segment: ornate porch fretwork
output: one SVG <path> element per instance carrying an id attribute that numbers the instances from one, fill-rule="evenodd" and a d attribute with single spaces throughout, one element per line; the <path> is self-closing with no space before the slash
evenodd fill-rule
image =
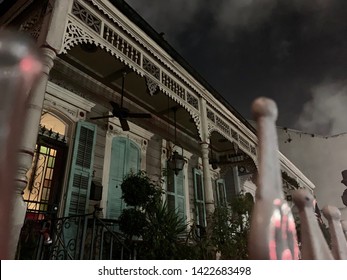
<path id="1" fill-rule="evenodd" d="M 240 141 L 240 136 L 238 133 L 236 138 L 233 137 L 230 132 L 228 133 L 224 130 L 214 124 L 213 124 L 209 122 L 208 125 L 208 132 L 210 136 L 214 130 L 223 136 L 228 140 L 231 142 L 235 142 L 239 145 L 240 149 L 246 153 L 248 155 L 254 160 L 256 160 L 256 150 L 255 146 L 254 146 L 248 142 L 245 142 L 249 144 L 247 145 L 241 144 L 244 143 Z M 242 139 L 245 141 L 246 141 L 244 138 Z"/>
<path id="2" fill-rule="evenodd" d="M 236 142 L 243 151 L 247 154 L 254 160 L 256 159 L 256 147 L 248 141 L 239 133 L 230 125 L 225 121 L 220 118 L 215 112 L 213 112 L 209 109 L 207 112 L 207 114 L 214 117 L 215 121 L 213 122 L 209 121 L 208 124 L 208 132 L 210 136 L 214 130 L 222 135 L 231 142 Z M 211 117 L 207 119 L 211 120 Z"/>
<path id="3" fill-rule="evenodd" d="M 129 67 L 142 77 L 146 76 L 146 81 L 150 94 L 154 94 L 157 87 L 153 81 L 157 81 L 158 88 L 188 110 L 193 119 L 197 120 L 199 115 L 198 92 L 192 89 L 191 82 L 173 70 L 159 58 L 148 51 L 148 46 L 139 43 L 138 38 L 136 38 L 127 31 L 120 28 L 120 24 L 115 22 L 112 17 L 107 18 L 100 14 L 101 9 L 96 10 L 92 9 L 98 4 L 91 1 L 86 1 L 78 0 L 74 6 L 75 14 L 71 11 L 69 16 L 62 50 L 64 54 L 74 46 L 83 43 L 91 43 L 104 49 Z M 100 20 L 100 32 L 98 32 L 99 27 L 93 28 L 95 22 L 99 23 Z M 118 15 L 115 14 L 112 16 L 118 18 Z M 97 22 L 93 17 L 98 18 Z M 146 56 L 142 55 L 146 52 Z"/>
<path id="4" fill-rule="evenodd" d="M 175 101 L 185 109 L 187 110 L 187 111 L 190 115 L 196 126 L 198 131 L 198 135 L 200 138 L 201 141 L 203 139 L 202 135 L 202 131 L 200 117 L 200 113 L 197 109 L 192 106 L 187 102 L 181 98 L 181 97 L 174 93 L 165 86 L 162 85 L 164 84 L 159 84 L 159 86 L 160 90 L 171 98 Z"/>
<path id="5" fill-rule="evenodd" d="M 188 104 L 189 104 L 195 108 L 195 109 L 199 110 L 199 103 L 197 98 L 191 94 L 192 93 L 187 92 L 187 100 Z"/>
<path id="6" fill-rule="evenodd" d="M 238 131 L 231 123 L 231 122 L 223 118 L 216 112 L 211 108 L 207 107 L 208 128 L 209 136 L 214 131 L 218 132 L 224 136 L 232 142 L 236 142 L 247 153 L 254 159 L 256 155 L 256 148 L 254 144 L 247 140 L 245 135 L 242 135 L 242 132 Z"/>
<path id="7" fill-rule="evenodd" d="M 78 25 L 74 20 L 70 18 L 68 21 L 64 39 L 62 53 L 67 53 L 67 51 L 71 49 L 74 46 L 81 43 L 90 43 L 92 44 L 99 45 L 95 40 L 94 36 L 90 34 L 83 28 Z"/>
<path id="8" fill-rule="evenodd" d="M 185 87 L 191 91 L 198 94 L 200 86 L 192 83 L 190 78 L 184 75 L 178 70 L 174 66 L 173 68 L 172 60 L 168 60 L 167 57 L 161 55 L 157 48 L 153 48 L 153 46 L 147 42 L 147 38 L 138 35 L 136 30 L 129 28 L 129 22 L 124 21 L 124 17 L 118 14 L 116 8 L 109 1 L 89 0 L 78 0 L 88 4 L 88 6 L 96 9 L 96 10 L 104 15 L 103 18 L 104 21 L 112 22 L 114 27 L 121 30 L 126 34 L 128 34 L 131 41 L 135 42 L 139 49 L 144 50 L 142 53 L 148 54 L 156 64 L 162 67 L 174 77 L 183 83 Z"/>
<path id="9" fill-rule="evenodd" d="M 74 1 L 72 9 L 72 14 L 76 16 L 78 18 L 93 30 L 99 34 L 100 34 L 101 28 L 101 21 L 88 10 L 86 9 L 76 1 Z"/>
<path id="10" fill-rule="evenodd" d="M 79 43 L 92 43 L 104 48 L 130 67 L 143 77 L 145 72 L 160 82 L 172 92 L 179 96 L 192 107 L 199 110 L 198 103 L 197 90 L 193 88 L 191 83 L 182 75 L 173 70 L 163 59 L 151 52 L 149 47 L 143 43 L 139 42 L 139 38 L 136 38 L 117 21 L 115 19 L 116 15 L 112 15 L 109 10 L 105 11 L 106 7 L 100 3 L 93 1 L 75 1 L 74 7 L 78 7 L 78 11 L 77 15 L 84 15 L 77 17 L 75 14 L 74 17 L 69 16 L 69 21 L 66 39 L 64 43 L 69 49 L 73 46 Z M 100 33 L 97 28 L 91 27 L 90 24 L 95 22 L 95 20 L 90 20 L 89 17 L 96 17 L 100 25 Z M 86 29 L 77 23 L 75 19 L 79 20 L 96 34 L 90 34 Z M 108 19 L 101 16 L 98 12 L 101 11 L 108 16 Z M 96 7 L 99 11 L 88 11 Z M 137 64 L 129 63 L 128 59 Z M 72 24 L 76 25 L 72 29 Z M 63 52 L 68 51 L 64 48 Z M 146 52 L 146 56 L 142 55 Z M 119 50 L 122 55 L 119 55 Z"/>
<path id="11" fill-rule="evenodd" d="M 144 70 L 145 70 L 155 78 L 158 80 L 160 80 L 160 68 L 158 67 L 154 64 L 146 57 L 144 55 L 143 60 L 143 66 Z"/>
<path id="12" fill-rule="evenodd" d="M 101 38 L 93 34 L 84 28 L 75 18 L 69 17 L 67 26 L 64 38 L 63 47 L 61 51 L 63 53 L 67 53 L 68 49 L 69 50 L 76 45 L 83 43 L 88 43 L 93 44 L 102 48 L 109 52 L 118 59 L 127 65 L 131 69 L 143 77 L 143 71 L 137 66 L 133 62 L 139 65 L 139 59 L 137 54 L 134 55 L 135 51 L 129 51 L 130 48 L 123 46 L 126 46 L 125 42 L 121 48 L 117 49 Z M 126 59 L 129 58 L 130 60 Z"/>
<path id="13" fill-rule="evenodd" d="M 49 10 L 48 7 L 49 1 L 45 0 L 47 1 L 42 1 L 42 5 L 39 6 L 35 8 L 35 9 L 31 14 L 21 25 L 19 29 L 21 31 L 27 32 L 28 33 L 37 41 L 40 35 L 43 22 L 46 13 L 51 11 L 51 6 Z"/>
<path id="14" fill-rule="evenodd" d="M 148 91 L 148 92 L 151 96 L 156 94 L 157 93 L 159 88 L 158 84 L 159 83 L 150 78 L 146 75 L 145 76 L 146 83 Z"/>

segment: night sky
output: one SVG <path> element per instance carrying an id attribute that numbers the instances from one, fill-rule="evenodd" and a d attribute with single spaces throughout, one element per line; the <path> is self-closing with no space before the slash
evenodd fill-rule
<path id="1" fill-rule="evenodd" d="M 198 0 L 126 0 L 157 32 L 164 32 L 164 38 L 238 111 L 247 119 L 252 119 L 250 108 L 252 101 L 259 96 L 266 96 L 276 100 L 279 110 L 278 125 L 317 134 L 329 135 L 347 132 L 347 0 L 220 0 L 216 1 Z"/>

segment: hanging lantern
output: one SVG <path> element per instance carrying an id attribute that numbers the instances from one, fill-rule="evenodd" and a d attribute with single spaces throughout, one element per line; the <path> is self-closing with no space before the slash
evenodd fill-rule
<path id="1" fill-rule="evenodd" d="M 174 171 L 174 172 L 177 176 L 182 169 L 183 171 L 183 165 L 184 167 L 185 161 L 183 155 L 181 155 L 176 151 L 174 151 L 168 161 L 168 168 Z M 176 113 L 178 108 L 176 106 L 174 109 L 173 107 L 174 115 L 174 121 L 175 143 L 177 143 L 177 134 Z"/>
<path id="2" fill-rule="evenodd" d="M 176 151 L 175 150 L 168 161 L 168 165 L 169 169 L 173 170 L 176 175 L 178 175 L 181 170 L 183 170 L 183 167 L 185 163 L 184 157 L 181 155 Z"/>

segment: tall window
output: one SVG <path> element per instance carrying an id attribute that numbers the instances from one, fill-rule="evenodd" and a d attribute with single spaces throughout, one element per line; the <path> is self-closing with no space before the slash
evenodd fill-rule
<path id="1" fill-rule="evenodd" d="M 176 211 L 181 219 L 186 220 L 185 207 L 184 183 L 184 176 L 183 171 L 180 171 L 178 175 L 175 175 L 174 171 L 173 171 L 168 168 L 167 171 L 167 200 L 168 208 L 171 210 Z"/>
<path id="2" fill-rule="evenodd" d="M 140 167 L 140 158 L 141 154 L 140 149 L 136 143 L 124 137 L 115 137 L 112 141 L 111 155 L 111 159 L 109 177 L 108 193 L 107 202 L 107 218 L 113 219 L 117 219 L 120 215 L 122 211 L 126 206 L 124 202 L 121 198 L 122 194 L 121 188 L 121 184 L 125 176 L 131 172 L 135 173 L 139 171 Z"/>
<path id="3" fill-rule="evenodd" d="M 204 190 L 202 173 L 201 171 L 197 169 L 193 169 L 194 177 L 195 200 L 196 215 L 196 219 L 197 225 L 204 226 L 205 228 L 206 224 L 206 212 L 205 205 Z"/>

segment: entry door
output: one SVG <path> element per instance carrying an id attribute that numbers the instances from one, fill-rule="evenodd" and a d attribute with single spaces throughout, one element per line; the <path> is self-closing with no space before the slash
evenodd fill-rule
<path id="1" fill-rule="evenodd" d="M 126 206 L 122 198 L 121 184 L 125 176 L 131 172 L 135 173 L 139 171 L 140 167 L 140 149 L 136 143 L 132 141 L 127 138 L 121 137 L 116 137 L 112 140 L 111 157 L 109 176 L 108 192 L 107 201 L 107 212 L 106 216 L 110 219 L 117 219 L 120 215 L 122 211 Z"/>
<path id="2" fill-rule="evenodd" d="M 40 246 L 40 241 L 42 237 L 42 230 L 48 220 L 55 218 L 59 210 L 62 193 L 63 181 L 66 162 L 67 151 L 67 147 L 65 143 L 45 136 L 39 135 L 33 160 L 32 166 L 28 173 L 28 183 L 23 194 L 23 198 L 27 205 L 27 211 L 18 246 L 17 254 L 16 258 L 21 259 L 39 259 L 44 258 L 45 251 Z"/>
<path id="3" fill-rule="evenodd" d="M 65 143 L 40 135 L 38 139 L 31 169 L 28 174 L 28 184 L 23 194 L 24 200 L 27 204 L 27 213 L 26 218 L 29 219 L 42 220 L 46 214 L 54 218 L 58 212 L 59 204 L 61 198 L 67 151 L 67 147 Z"/>

